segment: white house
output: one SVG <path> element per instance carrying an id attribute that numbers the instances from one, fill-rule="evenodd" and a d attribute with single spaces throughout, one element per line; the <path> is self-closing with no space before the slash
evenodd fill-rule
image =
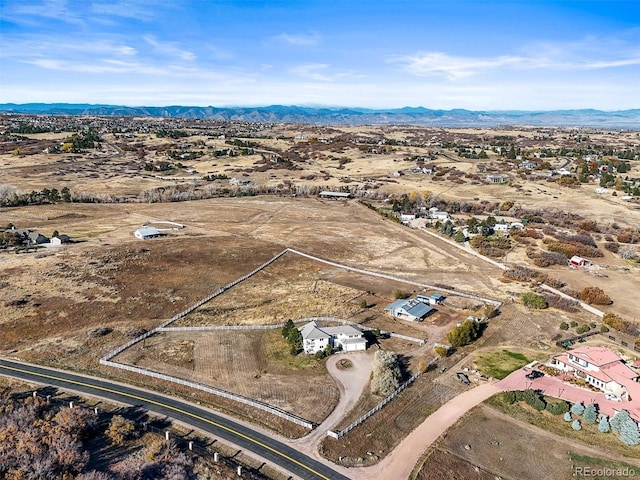
<path id="1" fill-rule="evenodd" d="M 486 180 L 490 183 L 496 184 L 500 184 L 505 183 L 509 181 L 509 177 L 505 175 L 497 174 L 490 174 L 486 176 Z"/>
<path id="2" fill-rule="evenodd" d="M 401 214 L 400 217 L 400 221 L 403 222 L 408 222 L 416 219 L 416 215 L 414 214 Z"/>
<path id="3" fill-rule="evenodd" d="M 341 348 L 344 352 L 355 351 L 361 351 L 366 349 L 366 340 L 360 330 L 354 326 L 348 325 L 343 325 L 331 327 L 323 327 L 318 321 L 312 321 L 299 328 L 303 339 L 303 348 L 306 354 L 314 354 L 325 349 L 329 344 L 334 348 Z"/>
<path id="4" fill-rule="evenodd" d="M 512 222 L 510 223 L 498 223 L 494 225 L 493 230 L 496 232 L 508 233 L 512 229 L 516 229 L 520 230 L 524 229 L 524 225 L 522 223 L 518 222 Z"/>
<path id="5" fill-rule="evenodd" d="M 160 231 L 154 227 L 145 226 L 139 229 L 134 232 L 134 236 L 139 239 L 144 240 L 161 236 Z"/>
<path id="6" fill-rule="evenodd" d="M 449 213 L 444 211 L 440 211 L 435 207 L 431 207 L 429 211 L 430 218 L 442 221 L 450 220 L 451 218 Z"/>

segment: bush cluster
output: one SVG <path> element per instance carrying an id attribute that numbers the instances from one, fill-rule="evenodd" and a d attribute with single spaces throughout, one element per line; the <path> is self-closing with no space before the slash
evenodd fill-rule
<path id="1" fill-rule="evenodd" d="M 541 295 L 547 303 L 549 307 L 557 308 L 558 309 L 569 312 L 577 312 L 579 309 L 579 302 L 575 300 L 566 298 L 556 294 L 549 292 L 543 292 L 539 295 Z"/>
<path id="2" fill-rule="evenodd" d="M 555 241 L 550 241 L 545 245 L 549 251 L 561 253 L 569 258 L 576 255 L 582 257 L 591 258 L 602 257 L 604 254 L 595 247 L 576 242 L 570 243 Z"/>
<path id="3" fill-rule="evenodd" d="M 481 333 L 481 325 L 475 321 L 467 319 L 462 323 L 454 328 L 448 333 L 447 338 L 452 347 L 456 348 L 468 345 L 479 337 Z"/>
<path id="4" fill-rule="evenodd" d="M 546 410 L 545 409 L 547 405 L 544 399 L 541 394 L 537 391 L 532 389 L 528 389 L 523 391 L 515 391 L 515 401 L 523 401 L 538 411 Z"/>
<path id="5" fill-rule="evenodd" d="M 524 305 L 529 308 L 534 309 L 544 309 L 548 307 L 547 303 L 543 297 L 533 292 L 522 292 L 520 297 Z"/>
<path id="6" fill-rule="evenodd" d="M 567 413 L 570 409 L 569 404 L 565 401 L 558 402 L 550 402 L 546 404 L 546 410 L 555 415 L 563 415 Z"/>
<path id="7" fill-rule="evenodd" d="M 370 385 L 370 392 L 375 395 L 387 396 L 394 392 L 401 384 L 402 376 L 402 371 L 400 367 L 400 360 L 397 354 L 383 350 L 379 350 L 375 352 Z"/>
<path id="8" fill-rule="evenodd" d="M 536 270 L 522 266 L 516 266 L 503 272 L 503 277 L 509 279 L 524 282 L 526 282 L 534 280 L 538 282 L 544 283 L 555 288 L 562 288 L 566 284 L 558 280 L 551 277 L 546 274 Z"/>
<path id="9" fill-rule="evenodd" d="M 595 305 L 609 305 L 613 303 L 612 299 L 599 287 L 586 287 L 582 290 L 581 290 L 579 298 L 584 302 Z"/>
<path id="10" fill-rule="evenodd" d="M 636 324 L 629 321 L 623 319 L 616 314 L 610 312 L 606 312 L 603 318 L 603 323 L 607 326 L 623 333 L 635 336 L 640 336 L 640 329 Z"/>

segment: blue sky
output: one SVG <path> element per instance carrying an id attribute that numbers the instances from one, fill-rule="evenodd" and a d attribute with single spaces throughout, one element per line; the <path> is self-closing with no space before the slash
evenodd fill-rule
<path id="1" fill-rule="evenodd" d="M 0 103 L 57 102 L 161 106 L 168 105 L 262 106 L 271 104 L 384 108 L 423 106 L 427 108 L 489 110 L 542 110 L 580 108 L 611 110 L 640 108 L 640 1 L 462 0 L 315 0 L 0 0 Z"/>

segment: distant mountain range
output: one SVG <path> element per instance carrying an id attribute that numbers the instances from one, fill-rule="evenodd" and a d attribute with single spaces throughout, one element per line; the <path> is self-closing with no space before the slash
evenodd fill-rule
<path id="1" fill-rule="evenodd" d="M 88 104 L 41 103 L 15 104 L 0 104 L 0 112 L 11 113 L 73 115 L 126 116 L 147 116 L 152 117 L 206 119 L 272 123 L 300 123 L 330 125 L 414 125 L 442 127 L 489 127 L 505 125 L 566 126 L 606 128 L 640 129 L 640 109 L 616 111 L 603 111 L 590 109 L 541 111 L 473 111 L 461 109 L 445 110 L 434 110 L 421 107 L 408 107 L 396 109 L 336 108 L 318 108 L 297 106 L 233 107 L 224 108 L 195 106 L 133 107 L 110 105 Z"/>

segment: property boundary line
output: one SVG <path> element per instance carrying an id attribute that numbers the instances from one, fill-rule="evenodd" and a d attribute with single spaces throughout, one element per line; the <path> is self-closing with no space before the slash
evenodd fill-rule
<path id="1" fill-rule="evenodd" d="M 422 375 L 423 371 L 419 371 L 407 380 L 401 385 L 391 394 L 380 402 L 373 408 L 357 419 L 342 430 L 331 430 L 327 431 L 327 435 L 333 438 L 339 439 L 358 426 L 380 410 L 387 404 L 394 399 L 405 389 Z M 428 364 L 424 371 L 428 371 L 437 361 L 437 357 L 434 357 Z"/>
<path id="2" fill-rule="evenodd" d="M 409 284 L 434 290 L 438 290 L 452 295 L 481 301 L 492 304 L 497 309 L 502 305 L 500 301 L 437 286 L 400 278 L 394 276 L 352 267 L 327 260 L 290 248 L 286 248 L 250 272 L 219 288 L 209 295 L 165 321 L 156 327 L 109 352 L 100 359 L 99 364 L 132 372 L 187 386 L 242 403 L 273 414 L 309 429 L 316 428 L 313 423 L 273 406 L 220 389 L 196 382 L 192 382 L 146 369 L 110 360 L 137 343 L 159 332 L 178 331 L 201 331 L 262 329 L 281 328 L 285 324 L 279 324 L 275 326 L 233 326 L 191 327 L 168 327 L 170 325 L 231 288 L 256 274 L 289 252 L 322 263 L 357 273 Z M 333 317 L 311 317 L 297 320 L 299 322 L 316 320 L 335 321 L 345 324 L 358 325 L 353 322 Z M 384 334 L 425 345 L 425 340 L 385 331 L 380 332 Z M 400 390 L 386 398 L 367 415 L 371 416 L 396 396 Z M 419 376 L 420 372 L 409 379 L 400 389 L 404 389 Z M 374 328 L 357 325 L 364 330 L 375 330 Z"/>
<path id="3" fill-rule="evenodd" d="M 272 330 L 284 327 L 286 323 L 278 323 L 270 325 L 233 325 L 211 326 L 187 327 L 168 327 L 158 328 L 157 331 L 162 332 L 177 332 L 200 331 L 206 331 L 251 330 Z M 313 321 L 320 321 L 340 323 L 344 325 L 354 326 L 365 331 L 371 331 L 376 330 L 376 328 L 362 325 L 351 321 L 334 317 L 307 317 L 292 321 L 295 323 L 307 323 Z M 414 342 L 424 346 L 426 340 L 383 330 L 379 330 L 381 334 Z"/>

